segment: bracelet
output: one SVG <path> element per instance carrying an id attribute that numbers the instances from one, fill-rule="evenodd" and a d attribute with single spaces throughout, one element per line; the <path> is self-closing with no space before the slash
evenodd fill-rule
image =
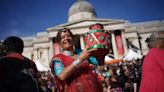
<path id="1" fill-rule="evenodd" d="M 72 64 L 77 67 L 79 67 L 81 63 L 80 62 L 79 58 L 75 60 Z"/>

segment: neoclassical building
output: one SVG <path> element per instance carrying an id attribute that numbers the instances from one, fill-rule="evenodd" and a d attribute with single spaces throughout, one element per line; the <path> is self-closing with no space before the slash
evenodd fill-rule
<path id="1" fill-rule="evenodd" d="M 164 31 L 164 20 L 158 20 L 135 23 L 131 23 L 131 22 L 127 20 L 113 19 L 108 19 L 98 18 L 96 17 L 96 13 L 92 4 L 87 1 L 81 0 L 77 0 L 70 8 L 68 12 L 68 22 L 47 28 L 45 32 L 42 32 L 36 33 L 36 36 L 23 38 L 25 45 L 24 53 L 23 54 L 34 61 L 41 60 L 44 65 L 48 67 L 49 62 L 50 62 L 53 55 L 56 54 L 60 53 L 60 48 L 56 40 L 56 36 L 58 31 L 64 28 L 68 28 L 72 31 L 75 36 L 75 42 L 76 40 L 75 48 L 78 48 L 85 49 L 84 46 L 83 35 L 89 32 L 89 26 L 96 23 L 100 23 L 104 25 L 104 29 L 110 31 L 111 35 L 111 39 L 112 47 L 109 54 L 114 56 L 114 58 L 118 58 L 122 57 L 125 53 L 127 53 L 129 48 L 134 48 L 139 51 L 143 55 L 147 53 L 148 49 L 146 43 L 145 44 L 145 39 L 150 36 L 152 32 L 160 31 Z"/>

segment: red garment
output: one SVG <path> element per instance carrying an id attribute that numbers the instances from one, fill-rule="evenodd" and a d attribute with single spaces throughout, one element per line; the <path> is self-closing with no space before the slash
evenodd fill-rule
<path id="1" fill-rule="evenodd" d="M 60 83 L 60 88 L 61 88 L 60 92 L 103 92 L 103 90 L 100 82 L 98 82 L 96 74 L 94 73 L 93 72 L 90 66 L 85 62 L 83 62 L 77 70 L 68 78 L 64 81 L 59 80 L 54 74 L 54 77 L 57 83 L 58 88 Z M 64 65 L 65 67 L 71 64 L 72 64 L 73 60 L 74 62 L 75 60 L 69 56 L 67 56 L 63 54 L 59 54 L 54 57 L 54 58 L 58 58 L 62 60 L 61 61 Z M 51 69 L 53 70 L 54 68 L 52 67 Z M 51 66 L 53 66 L 52 64 Z"/>
<path id="2" fill-rule="evenodd" d="M 140 88 L 140 92 L 164 92 L 164 50 L 156 48 L 154 48 L 150 49 L 150 50 L 146 56 L 143 63 L 142 70 L 142 76 Z"/>

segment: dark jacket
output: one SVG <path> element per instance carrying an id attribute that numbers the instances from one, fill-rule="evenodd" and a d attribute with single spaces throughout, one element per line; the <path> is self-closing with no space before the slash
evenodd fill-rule
<path id="1" fill-rule="evenodd" d="M 0 59 L 0 92 L 38 92 L 38 86 L 36 77 L 35 77 L 32 62 L 27 59 L 22 59 L 14 57 L 5 57 Z"/>

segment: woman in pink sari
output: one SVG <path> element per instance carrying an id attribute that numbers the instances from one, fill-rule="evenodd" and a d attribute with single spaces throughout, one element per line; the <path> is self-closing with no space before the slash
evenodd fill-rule
<path id="1" fill-rule="evenodd" d="M 91 67 L 89 62 L 96 64 L 97 64 L 97 62 L 94 57 L 90 58 L 90 56 L 98 49 L 94 49 L 80 52 L 76 52 L 74 49 L 74 45 L 73 36 L 70 30 L 66 28 L 62 29 L 64 30 L 58 32 L 57 37 L 58 42 L 63 50 L 63 52 L 59 54 L 54 56 L 52 59 L 51 65 L 51 69 L 54 75 L 58 92 L 103 92 L 102 86 L 100 82 L 98 80 L 96 75 L 93 71 L 92 67 Z"/>

